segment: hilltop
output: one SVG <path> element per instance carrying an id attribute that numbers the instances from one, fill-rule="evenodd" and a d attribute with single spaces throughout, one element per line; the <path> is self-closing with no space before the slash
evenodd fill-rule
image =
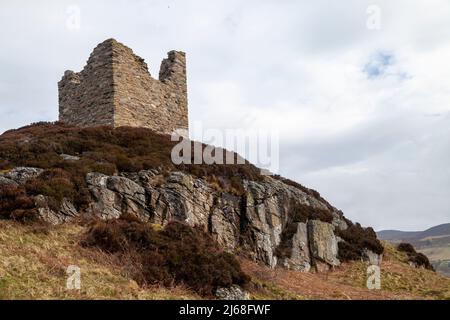
<path id="1" fill-rule="evenodd" d="M 169 137 L 144 128 L 104 127 L 79 128 L 57 123 L 39 123 L 3 133 L 0 138 L 0 217 L 3 221 L 0 236 L 0 254 L 4 262 L 0 270 L 5 298 L 17 297 L 146 298 L 196 297 L 200 298 L 245 296 L 245 290 L 254 298 L 396 298 L 398 289 L 411 286 L 411 290 L 400 290 L 405 298 L 443 298 L 448 296 L 438 276 L 416 264 L 414 268 L 407 263 L 412 257 L 380 243 L 371 227 L 366 228 L 349 220 L 317 192 L 283 177 L 262 175 L 257 167 L 247 162 L 241 165 L 173 165 L 170 156 L 174 144 Z M 369 263 L 398 270 L 386 269 L 386 275 L 413 274 L 422 280 L 418 287 L 401 276 L 393 282 L 391 278 L 386 279 L 387 292 L 373 293 L 364 288 L 365 269 Z M 74 295 L 61 288 L 61 281 L 66 278 L 65 268 L 70 265 L 78 265 L 86 276 L 83 289 Z M 389 265 L 389 256 L 396 257 L 394 265 Z M 303 285 L 312 280 L 318 287 Z M 95 281 L 103 284 L 105 290 L 99 289 Z M 41 281 L 49 284 L 38 289 Z M 427 286 L 436 293 L 426 293 Z M 33 282 L 32 290 L 25 287 Z"/>

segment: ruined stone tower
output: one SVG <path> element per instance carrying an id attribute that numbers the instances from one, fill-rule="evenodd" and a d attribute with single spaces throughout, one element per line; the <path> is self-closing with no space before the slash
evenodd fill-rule
<path id="1" fill-rule="evenodd" d="M 168 52 L 168 58 L 162 61 L 158 80 L 151 77 L 146 63 L 129 48 L 113 39 L 109 39 L 98 45 L 92 53 L 84 69 L 80 72 L 66 71 L 62 79 L 58 84 L 59 90 L 59 120 L 67 124 L 85 127 L 102 125 L 142 127 L 149 128 L 161 133 L 171 134 L 174 129 L 188 129 L 187 85 L 186 80 L 186 62 L 185 53 L 176 51 Z"/>

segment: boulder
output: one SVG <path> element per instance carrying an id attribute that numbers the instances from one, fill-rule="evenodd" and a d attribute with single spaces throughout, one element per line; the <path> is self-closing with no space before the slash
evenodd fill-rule
<path id="1" fill-rule="evenodd" d="M 313 263 L 317 268 L 321 268 L 321 263 L 324 263 L 332 267 L 340 265 L 340 262 L 338 258 L 338 246 L 337 239 L 333 231 L 334 228 L 332 224 L 324 222 L 317 220 L 310 220 L 307 225 L 308 229 L 309 241 L 311 254 Z"/>
<path id="2" fill-rule="evenodd" d="M 38 176 L 44 171 L 43 169 L 28 167 L 17 167 L 6 173 L 1 176 L 14 181 L 19 184 L 23 184 L 30 179 L 34 178 Z"/>
<path id="3" fill-rule="evenodd" d="M 34 199 L 37 210 L 39 215 L 42 220 L 50 224 L 56 225 L 72 221 L 75 218 L 80 214 L 78 212 L 72 203 L 67 199 L 63 199 L 61 204 L 59 210 L 55 211 L 49 207 L 49 198 L 42 195 L 37 195 Z"/>
<path id="4" fill-rule="evenodd" d="M 245 291 L 240 287 L 236 285 L 231 286 L 233 287 L 227 288 L 218 288 L 215 295 L 218 300 L 250 300 L 250 296 L 248 292 Z"/>
<path id="5" fill-rule="evenodd" d="M 0 176 L 0 186 L 5 185 L 9 185 L 16 186 L 20 185 L 15 181 L 10 179 L 2 176 Z"/>
<path id="6" fill-rule="evenodd" d="M 116 192 L 112 191 L 107 188 L 107 181 L 109 177 L 105 175 L 98 173 L 88 173 L 86 177 L 88 188 L 94 200 L 91 204 L 89 210 L 92 214 L 96 215 L 103 219 L 110 219 L 119 218 L 122 214 L 122 209 L 120 203 L 117 202 Z"/>
<path id="7" fill-rule="evenodd" d="M 89 189 L 94 200 L 89 209 L 92 213 L 104 219 L 112 219 L 120 217 L 123 214 L 132 214 L 140 218 L 144 221 L 150 220 L 150 214 L 146 199 L 146 192 L 144 188 L 128 178 L 117 176 L 108 176 L 98 173 L 88 173 L 86 179 Z"/>

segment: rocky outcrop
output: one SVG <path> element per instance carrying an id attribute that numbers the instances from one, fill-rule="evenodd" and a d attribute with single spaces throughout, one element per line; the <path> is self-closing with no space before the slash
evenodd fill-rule
<path id="1" fill-rule="evenodd" d="M 322 270 L 328 266 L 338 266 L 340 262 L 337 257 L 338 253 L 338 244 L 337 239 L 334 233 L 334 229 L 332 224 L 331 224 L 316 220 L 308 221 L 308 231 L 310 248 L 313 259 L 314 264 L 319 271 Z"/>
<path id="2" fill-rule="evenodd" d="M 218 300 L 250 300 L 250 296 L 248 292 L 244 291 L 241 287 L 235 285 L 229 288 L 218 288 L 215 295 Z"/>
<path id="3" fill-rule="evenodd" d="M 0 186 L 3 185 L 13 185 L 15 186 L 20 185 L 18 183 L 13 180 L 10 179 L 3 176 L 0 176 Z"/>
<path id="4" fill-rule="evenodd" d="M 299 271 L 306 272 L 310 271 L 311 267 L 311 259 L 309 245 L 309 239 L 307 231 L 307 225 L 304 223 L 297 223 L 295 227 L 296 231 L 292 238 L 290 246 L 291 250 L 291 254 L 280 261 L 279 264 L 284 267 L 288 269 Z"/>
<path id="5" fill-rule="evenodd" d="M 4 183 L 5 182 L 5 178 L 13 181 L 17 183 L 18 184 L 23 184 L 28 180 L 38 176 L 44 171 L 43 169 L 26 167 L 17 167 L 4 174 L 0 175 L 0 178 L 3 178 Z"/>
<path id="6" fill-rule="evenodd" d="M 250 258 L 272 267 L 281 266 L 300 271 L 309 271 L 312 265 L 322 264 L 329 267 L 340 265 L 337 256 L 337 240 L 333 232 L 337 228 L 345 225 L 342 214 L 324 202 L 295 187 L 287 185 L 281 181 L 268 177 L 261 181 L 245 181 L 246 193 L 239 196 L 222 192 L 211 187 L 206 181 L 181 172 L 174 172 L 165 177 L 154 171 L 140 171 L 142 172 L 110 177 L 95 173 L 88 174 L 87 181 L 94 200 L 90 208 L 91 212 L 105 219 L 114 219 L 125 213 L 130 213 L 154 224 L 164 225 L 173 220 L 183 221 L 192 226 L 200 227 L 211 234 L 226 251 L 233 252 L 241 248 Z M 322 210 L 332 210 L 333 223 L 317 221 L 292 222 L 295 211 L 299 204 Z M 292 228 L 294 223 L 297 229 L 289 240 L 290 256 L 277 257 L 277 248 L 281 245 L 283 231 L 288 227 Z"/>
<path id="7" fill-rule="evenodd" d="M 61 204 L 59 210 L 51 209 L 49 203 L 49 199 L 42 195 L 37 195 L 34 199 L 37 210 L 40 218 L 48 223 L 55 225 L 61 224 L 70 221 L 79 216 L 79 213 L 71 202 L 64 198 Z"/>
<path id="8" fill-rule="evenodd" d="M 132 214 L 143 221 L 164 226 L 172 220 L 182 221 L 189 225 L 199 227 L 208 232 L 226 251 L 243 253 L 255 261 L 263 263 L 273 268 L 277 266 L 299 271 L 308 272 L 312 267 L 321 272 L 340 265 L 338 257 L 338 241 L 345 241 L 335 236 L 336 231 L 347 229 L 347 223 L 341 212 L 331 206 L 320 197 L 298 187 L 290 185 L 271 177 L 265 177 L 258 181 L 244 181 L 244 194 L 237 195 L 218 190 L 202 179 L 182 172 L 173 172 L 165 176 L 156 170 L 131 173 L 124 173 L 118 176 L 109 176 L 98 173 L 87 173 L 86 181 L 92 200 L 85 213 L 104 219 L 116 219 L 125 214 Z M 70 201 L 64 199 L 57 211 L 49 206 L 49 199 L 41 195 L 34 198 L 41 219 L 54 224 L 60 224 L 71 220 L 80 215 Z M 0 183 L 21 183 L 39 174 L 41 170 L 32 168 L 18 168 L 0 177 Z M 367 250 L 367 257 L 372 261 L 378 259 Z"/>
<path id="9" fill-rule="evenodd" d="M 150 213 L 148 210 L 146 198 L 146 192 L 144 188 L 138 184 L 127 178 L 118 176 L 108 176 L 97 173 L 89 173 L 86 178 L 89 190 L 94 200 L 90 205 L 89 212 L 104 219 L 113 219 L 118 218 L 123 214 L 132 214 L 140 218 L 145 221 L 149 221 Z"/>

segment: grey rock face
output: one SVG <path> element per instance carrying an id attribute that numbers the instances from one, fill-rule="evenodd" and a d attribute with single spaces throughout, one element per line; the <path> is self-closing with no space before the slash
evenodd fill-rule
<path id="1" fill-rule="evenodd" d="M 171 221 L 176 220 L 201 228 L 207 232 L 228 252 L 241 252 L 254 261 L 262 263 L 273 268 L 277 266 L 299 271 L 308 272 L 313 265 L 320 272 L 340 264 L 338 257 L 338 241 L 344 241 L 335 236 L 335 231 L 347 228 L 347 224 L 341 212 L 333 208 L 322 199 L 308 193 L 301 189 L 270 177 L 265 177 L 260 181 L 244 181 L 244 194 L 237 196 L 215 189 L 204 180 L 181 172 L 173 172 L 167 176 L 163 176 L 158 169 L 131 173 L 125 173 L 118 176 L 109 176 L 98 173 L 87 173 L 86 180 L 92 199 L 86 213 L 98 216 L 103 219 L 115 219 L 125 214 L 133 214 L 143 221 L 164 226 Z M 80 214 L 68 200 L 64 200 L 60 209 L 56 212 L 49 208 L 48 199 L 43 196 L 36 196 L 35 201 L 41 218 L 49 223 L 58 224 L 70 221 Z M 42 169 L 28 168 L 17 168 L 6 174 L 0 176 L 0 184 L 19 184 L 41 173 Z M 332 212 L 333 218 L 331 224 L 316 220 L 296 221 L 296 209 L 305 207 Z M 381 257 L 367 251 L 367 259 L 372 262 L 380 261 Z"/>
<path id="2" fill-rule="evenodd" d="M 310 271 L 313 257 L 330 266 L 338 265 L 337 254 L 337 242 L 333 230 L 339 227 L 329 224 L 307 227 L 306 223 L 296 223 L 297 230 L 289 241 L 292 250 L 290 257 L 284 257 L 279 261 L 276 251 L 281 242 L 282 232 L 288 225 L 292 225 L 292 214 L 297 203 L 324 210 L 328 208 L 326 204 L 296 188 L 285 184 L 278 180 L 268 177 L 259 182 L 249 181 L 245 183 L 246 195 L 238 196 L 220 192 L 210 187 L 206 181 L 181 172 L 174 172 L 165 178 L 156 172 L 143 171 L 138 173 L 110 177 L 95 173 L 88 174 L 87 181 L 94 200 L 90 210 L 105 219 L 117 218 L 126 213 L 132 213 L 144 220 L 157 224 L 164 225 L 173 220 L 182 221 L 192 226 L 200 227 L 211 234 L 226 251 L 233 252 L 239 247 L 252 259 L 272 267 L 281 266 L 300 271 Z M 340 222 L 341 216 L 336 211 L 336 221 Z M 315 256 L 309 253 L 314 248 Z M 314 241 L 314 246 L 310 246 L 310 241 Z M 312 237 L 308 234 L 312 229 Z"/>
<path id="3" fill-rule="evenodd" d="M 132 214 L 140 218 L 144 221 L 148 221 L 150 217 L 150 213 L 146 205 L 146 193 L 145 189 L 136 183 L 129 179 L 124 177 L 114 176 L 110 177 L 99 173 L 89 173 L 86 178 L 88 187 L 95 201 L 90 205 L 90 212 L 104 219 L 113 219 L 118 218 L 123 214 Z"/>
<path id="4" fill-rule="evenodd" d="M 307 225 L 304 223 L 297 223 L 297 230 L 293 237 L 291 241 L 291 253 L 290 257 L 282 259 L 278 264 L 288 269 L 304 272 L 309 272 L 311 268 L 311 260 L 309 246 L 309 242 L 307 230 Z"/>
<path id="5" fill-rule="evenodd" d="M 235 285 L 229 288 L 218 288 L 216 291 L 216 298 L 219 300 L 250 300 L 250 296 L 248 292 L 244 291 L 241 287 Z"/>
<path id="6" fill-rule="evenodd" d="M 106 181 L 107 187 L 108 189 L 120 194 L 121 196 L 134 202 L 141 206 L 145 206 L 146 199 L 145 196 L 145 189 L 136 183 L 129 179 L 122 177 L 115 176 L 109 177 Z"/>
<path id="7" fill-rule="evenodd" d="M 205 181 L 193 177 L 179 172 L 174 172 L 166 178 L 164 184 L 157 186 L 147 185 L 146 189 L 151 195 L 151 207 L 154 215 L 153 218 L 154 223 L 164 225 L 173 220 L 183 221 L 192 226 L 199 226 L 208 231 L 209 218 L 214 204 L 214 200 L 217 195 L 213 189 L 207 185 Z"/>
<path id="8" fill-rule="evenodd" d="M 38 176 L 44 171 L 43 169 L 28 167 L 17 167 L 6 173 L 2 175 L 3 177 L 14 181 L 19 184 L 23 184 L 28 180 Z"/>
<path id="9" fill-rule="evenodd" d="M 13 180 L 10 179 L 2 176 L 0 176 L 0 186 L 3 185 L 9 185 L 18 186 L 19 184 Z"/>
<path id="10" fill-rule="evenodd" d="M 38 210 L 39 215 L 42 220 L 54 225 L 63 224 L 61 223 L 69 222 L 78 216 L 79 214 L 73 204 L 67 199 L 63 199 L 60 209 L 57 211 L 50 209 L 48 202 L 48 198 L 42 195 L 39 195 L 34 198 L 35 204 Z"/>
<path id="11" fill-rule="evenodd" d="M 265 180 L 257 182 L 249 181 L 246 186 L 247 192 L 245 204 L 245 221 L 247 221 L 246 232 L 253 243 L 255 248 L 255 253 L 254 260 L 261 261 L 270 266 L 274 267 L 279 264 L 301 270 L 308 270 L 308 258 L 309 254 L 307 249 L 302 249 L 302 241 L 308 243 L 306 232 L 302 232 L 302 225 L 290 243 L 297 246 L 292 252 L 294 256 L 289 259 L 278 262 L 278 258 L 275 254 L 276 248 L 280 245 L 282 232 L 286 228 L 291 224 L 296 208 L 299 204 L 308 206 L 318 209 L 328 210 L 327 204 L 323 202 L 295 187 L 286 184 L 270 177 L 266 177 Z"/>
<path id="12" fill-rule="evenodd" d="M 118 203 L 115 192 L 107 188 L 107 181 L 109 177 L 105 175 L 97 173 L 88 173 L 86 179 L 89 190 L 94 200 L 89 209 L 90 209 L 93 214 L 98 216 L 104 219 L 109 219 L 118 218 L 122 215 L 120 202 Z"/>
<path id="13" fill-rule="evenodd" d="M 263 262 L 272 267 L 277 266 L 277 258 L 274 253 L 281 240 L 282 227 L 285 222 L 286 208 L 278 206 L 279 200 L 279 196 L 276 189 L 271 185 L 257 182 L 248 182 L 247 189 L 245 219 L 247 223 L 247 229 L 250 239 L 254 241 L 256 250 L 254 259 Z"/>
<path id="14" fill-rule="evenodd" d="M 333 218 L 332 225 L 336 228 L 340 229 L 341 230 L 346 230 L 348 227 L 347 223 L 344 219 L 343 214 L 341 211 L 334 211 L 332 212 Z"/>
<path id="15" fill-rule="evenodd" d="M 341 264 L 337 257 L 338 253 L 338 245 L 336 237 L 333 231 L 334 229 L 332 225 L 328 223 L 316 220 L 308 221 L 308 230 L 310 247 L 311 253 L 313 260 L 314 265 L 319 266 L 321 262 L 327 264 L 331 266 L 337 266 Z"/>
<path id="16" fill-rule="evenodd" d="M 210 232 L 220 245 L 227 251 L 232 252 L 236 249 L 239 244 L 240 238 L 240 198 L 232 195 L 225 194 L 218 198 L 211 211 L 210 220 Z"/>

